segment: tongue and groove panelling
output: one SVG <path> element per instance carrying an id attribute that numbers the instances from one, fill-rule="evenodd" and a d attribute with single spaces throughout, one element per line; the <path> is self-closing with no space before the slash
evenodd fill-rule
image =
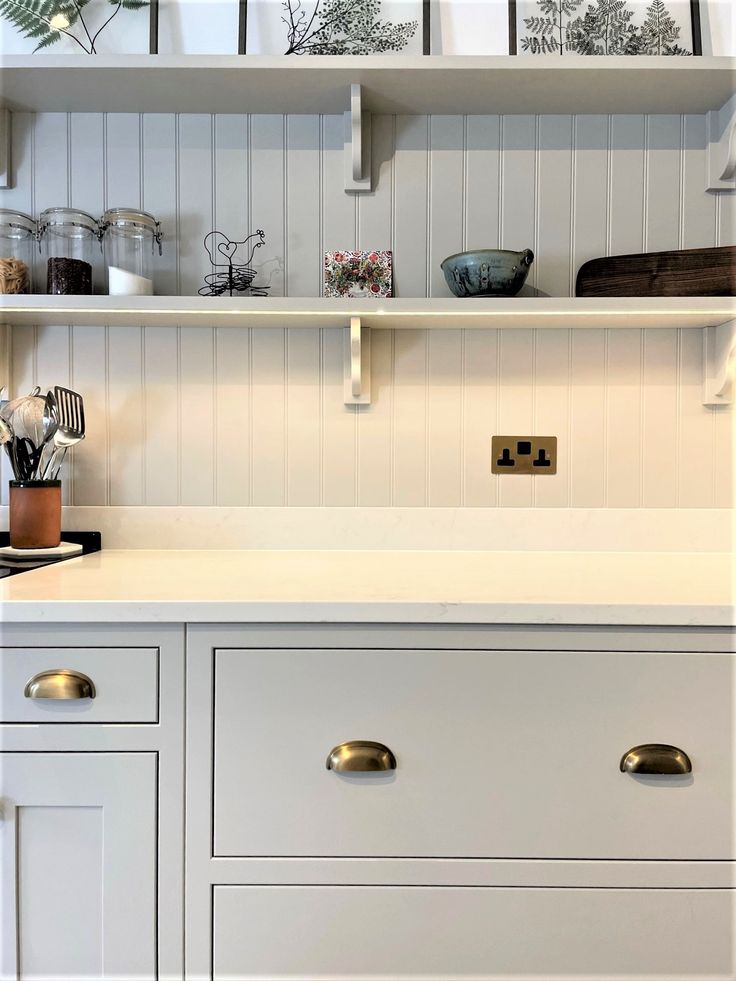
<path id="1" fill-rule="evenodd" d="M 14 393 L 59 382 L 81 389 L 87 402 L 88 438 L 75 454 L 65 500 L 78 505 L 255 505 L 687 507 L 729 506 L 731 499 L 731 412 L 702 407 L 700 331 L 513 330 L 373 332 L 373 405 L 355 410 L 342 404 L 342 340 L 341 331 L 59 327 L 14 329 Z M 592 256 L 642 250 L 732 243 L 736 195 L 705 193 L 705 118 L 698 116 L 376 116 L 373 120 L 374 193 L 355 197 L 344 192 L 341 116 L 17 114 L 13 121 L 17 186 L 2 193 L 2 205 L 32 212 L 54 205 L 73 205 L 97 214 L 109 206 L 141 206 L 161 219 L 166 234 L 164 256 L 155 260 L 157 293 L 195 294 L 209 268 L 201 240 L 214 226 L 235 237 L 263 227 L 268 241 L 255 258 L 274 295 L 319 295 L 325 248 L 393 248 L 398 296 L 448 295 L 438 264 L 446 254 L 472 247 L 534 248 L 530 286 L 552 295 L 571 295 L 579 265 Z M 553 433 L 559 436 L 559 474 L 545 479 L 489 475 L 490 434 L 497 432 Z"/>

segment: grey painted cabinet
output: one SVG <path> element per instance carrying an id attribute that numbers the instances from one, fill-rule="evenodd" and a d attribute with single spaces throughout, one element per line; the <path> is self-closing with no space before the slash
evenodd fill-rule
<path id="1" fill-rule="evenodd" d="M 62 979 L 155 978 L 156 972 L 156 764 L 155 753 L 6 753 L 2 754 L 3 825 L 0 867 L 3 918 L 2 979 Z"/>
<path id="2" fill-rule="evenodd" d="M 183 974 L 183 858 L 184 629 L 182 625 L 2 625 L 0 636 L 0 981 L 181 981 Z M 50 671 L 56 680 L 63 671 L 84 675 L 92 685 L 70 685 L 75 698 L 53 699 L 54 687 L 39 684 Z M 42 697 L 27 697 L 35 682 Z"/>
<path id="3" fill-rule="evenodd" d="M 187 786 L 186 961 L 188 981 L 281 981 L 374 979 L 465 981 L 503 979 L 677 978 L 687 981 L 736 978 L 733 956 L 732 685 L 734 659 L 726 632 L 458 626 L 193 626 L 187 629 Z M 658 775 L 622 772 L 619 762 L 631 748 L 653 742 L 677 746 L 691 757 L 693 771 Z M 325 765 L 335 746 L 368 739 L 385 769 L 339 772 Z"/>
<path id="4" fill-rule="evenodd" d="M 501 978 L 682 978 L 736 978 L 733 956 L 733 651 L 727 631 L 447 626 L 201 625 L 170 626 L 3 627 L 0 649 L 0 767 L 1 981 L 241 981 L 390 978 L 488 981 Z M 83 671 L 97 686 L 96 704 L 69 709 L 32 703 L 22 693 L 29 672 L 63 667 Z M 656 742 L 679 746 L 692 760 L 692 771 L 659 776 L 621 772 L 621 755 L 638 744 Z M 397 766 L 381 772 L 338 772 L 325 766 L 334 746 L 353 740 L 372 740 L 388 747 Z"/>

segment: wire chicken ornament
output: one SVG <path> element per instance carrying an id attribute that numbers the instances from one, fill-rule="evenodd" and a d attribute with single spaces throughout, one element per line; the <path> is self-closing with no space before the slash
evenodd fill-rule
<path id="1" fill-rule="evenodd" d="M 213 272 L 205 277 L 205 285 L 197 292 L 204 296 L 216 296 L 242 294 L 254 296 L 266 296 L 269 286 L 252 286 L 258 272 L 251 265 L 256 250 L 265 244 L 265 232 L 259 229 L 241 241 L 231 240 L 222 232 L 215 230 L 205 235 L 204 244 L 212 264 Z"/>

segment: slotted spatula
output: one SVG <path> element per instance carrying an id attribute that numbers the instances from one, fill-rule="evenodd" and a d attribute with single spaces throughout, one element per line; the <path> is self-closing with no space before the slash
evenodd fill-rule
<path id="1" fill-rule="evenodd" d="M 84 405 L 82 396 L 75 392 L 57 385 L 54 392 L 58 425 L 53 437 L 53 451 L 50 458 L 43 471 L 43 479 L 56 479 L 67 449 L 85 438 L 85 426 Z"/>
<path id="2" fill-rule="evenodd" d="M 84 402 L 81 395 L 73 391 L 57 385 L 54 390 L 54 396 L 56 403 L 59 428 L 64 428 L 66 437 L 80 439 L 84 437 L 85 431 Z"/>

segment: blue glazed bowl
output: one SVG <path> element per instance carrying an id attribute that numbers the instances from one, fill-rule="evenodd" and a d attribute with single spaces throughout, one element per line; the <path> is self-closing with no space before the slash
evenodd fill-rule
<path id="1" fill-rule="evenodd" d="M 515 296 L 525 283 L 529 269 L 534 259 L 533 251 L 527 249 L 521 252 L 488 249 L 463 252 L 449 256 L 440 264 L 448 286 L 457 297 L 486 296 Z"/>

